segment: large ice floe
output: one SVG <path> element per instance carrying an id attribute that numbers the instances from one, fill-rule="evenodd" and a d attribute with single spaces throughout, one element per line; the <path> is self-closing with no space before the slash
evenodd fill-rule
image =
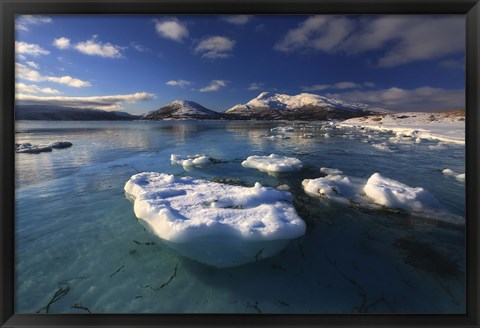
<path id="1" fill-rule="evenodd" d="M 182 255 L 208 265 L 218 267 L 230 267 L 252 262 L 275 255 L 287 246 L 290 240 L 300 237 L 305 233 L 306 225 L 296 212 L 291 202 L 294 197 L 288 192 L 265 187 L 257 183 L 251 188 L 224 184 L 186 177 L 181 178 L 166 174 L 151 172 L 145 172 L 133 175 L 124 187 L 126 193 L 134 199 L 134 211 L 137 218 L 153 233 Z"/>
<path id="2" fill-rule="evenodd" d="M 372 174 L 369 179 L 365 179 L 346 176 L 333 171 L 333 174 L 328 174 L 324 177 L 313 179 L 306 179 L 302 181 L 302 185 L 306 193 L 314 197 L 326 198 L 339 203 L 375 210 L 384 209 L 399 210 L 428 218 L 441 220 L 453 223 L 465 223 L 463 218 L 447 211 L 443 207 L 435 196 L 425 189 L 421 187 L 411 187 L 398 181 L 384 177 L 378 173 Z"/>
<path id="3" fill-rule="evenodd" d="M 300 160 L 296 158 L 280 156 L 275 154 L 272 154 L 268 156 L 250 156 L 242 162 L 242 166 L 250 168 L 254 168 L 264 172 L 290 172 L 298 170 L 302 168 L 302 164 Z"/>
<path id="4" fill-rule="evenodd" d="M 198 154 L 196 155 L 183 156 L 181 155 L 171 154 L 171 159 L 172 163 L 175 163 L 181 165 L 185 167 L 198 166 L 204 166 L 210 164 L 211 164 L 211 160 L 207 156 Z"/>
<path id="5" fill-rule="evenodd" d="M 398 181 L 381 176 L 379 173 L 374 173 L 368 180 L 363 189 L 365 193 L 374 203 L 390 208 L 395 208 L 415 212 L 424 212 L 427 210 L 438 208 L 440 204 L 438 200 L 428 191 L 420 187 L 410 187 Z"/>

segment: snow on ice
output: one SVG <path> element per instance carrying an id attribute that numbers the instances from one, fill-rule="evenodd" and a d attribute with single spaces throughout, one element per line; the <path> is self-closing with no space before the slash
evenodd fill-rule
<path id="1" fill-rule="evenodd" d="M 286 247 L 290 241 L 303 235 L 306 229 L 305 222 L 299 217 L 291 203 L 293 196 L 288 192 L 265 187 L 257 183 L 251 188 L 211 182 L 187 177 L 179 178 L 172 175 L 150 172 L 144 172 L 131 177 L 124 187 L 127 194 L 134 198 L 134 213 L 149 230 L 182 255 L 208 265 L 219 267 L 235 266 L 273 256 Z"/>

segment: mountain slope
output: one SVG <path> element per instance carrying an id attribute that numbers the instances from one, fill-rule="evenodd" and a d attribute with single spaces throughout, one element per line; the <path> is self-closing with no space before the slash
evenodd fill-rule
<path id="1" fill-rule="evenodd" d="M 52 120 L 56 121 L 63 120 L 82 120 L 86 121 L 99 120 L 133 120 L 138 119 L 141 117 L 124 112 L 114 111 L 106 111 L 95 109 L 86 109 L 62 107 L 47 107 L 36 105 L 17 105 L 15 109 L 15 120 Z"/>
<path id="2" fill-rule="evenodd" d="M 156 110 L 148 113 L 141 119 L 150 120 L 176 119 L 180 120 L 197 119 L 219 119 L 223 117 L 223 114 L 210 110 L 193 101 L 176 100 Z"/>
<path id="3" fill-rule="evenodd" d="M 329 98 L 313 94 L 304 93 L 293 96 L 282 94 L 263 92 L 257 97 L 244 104 L 237 105 L 228 110 L 226 114 L 231 117 L 247 119 L 275 119 L 298 120 L 319 120 L 342 119 L 389 112 L 384 109 L 371 107 L 365 104 L 347 102 Z"/>

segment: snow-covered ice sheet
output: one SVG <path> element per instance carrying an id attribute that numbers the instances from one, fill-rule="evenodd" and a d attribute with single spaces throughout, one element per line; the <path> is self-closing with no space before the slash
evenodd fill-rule
<path id="1" fill-rule="evenodd" d="M 306 228 L 304 221 L 299 217 L 291 203 L 292 195 L 288 192 L 264 187 L 257 183 L 251 188 L 218 183 L 186 177 L 178 178 L 172 175 L 152 172 L 144 172 L 131 177 L 124 187 L 126 193 L 134 198 L 134 213 L 151 232 L 163 240 L 182 255 L 211 266 L 222 267 L 235 266 L 273 256 L 287 246 L 290 240 L 303 236 Z"/>
<path id="2" fill-rule="evenodd" d="M 274 154 L 267 156 L 250 156 L 242 162 L 242 166 L 250 168 L 254 168 L 264 172 L 290 172 L 298 170 L 302 168 L 302 164 L 300 160 L 296 158 L 292 157 L 286 157 Z"/>
<path id="3" fill-rule="evenodd" d="M 421 139 L 437 140 L 449 143 L 461 144 L 465 144 L 465 114 L 461 111 L 452 111 L 454 112 L 437 113 L 415 112 L 396 113 L 354 118 L 342 122 L 339 126 L 348 127 L 361 127 L 374 130 L 381 130 L 392 131 L 399 137 L 407 136 L 416 141 L 421 142 Z"/>

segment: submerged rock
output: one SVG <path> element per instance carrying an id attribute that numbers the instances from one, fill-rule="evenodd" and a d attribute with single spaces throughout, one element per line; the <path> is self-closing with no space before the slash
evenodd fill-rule
<path id="1" fill-rule="evenodd" d="M 217 267 L 231 267 L 273 256 L 285 248 L 292 239 L 302 236 L 305 232 L 305 222 L 299 217 L 291 203 L 293 198 L 290 193 L 265 187 L 257 183 L 252 187 L 236 186 L 185 177 L 179 178 L 166 174 L 150 172 L 144 172 L 131 177 L 124 189 L 134 200 L 134 213 L 150 231 L 182 255 L 202 263 Z"/>

